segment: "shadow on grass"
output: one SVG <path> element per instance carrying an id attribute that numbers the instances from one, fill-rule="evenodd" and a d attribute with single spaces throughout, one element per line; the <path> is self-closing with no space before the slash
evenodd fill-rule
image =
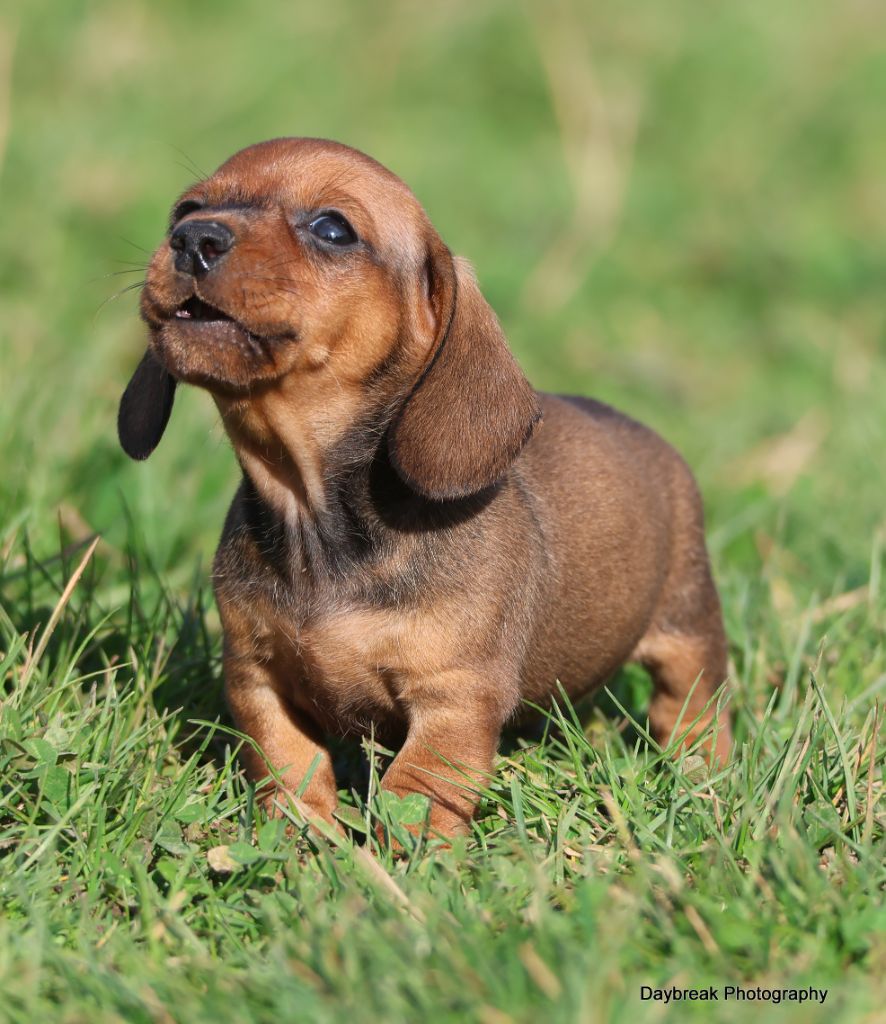
<path id="1" fill-rule="evenodd" d="M 606 687 L 587 694 L 573 704 L 572 708 L 585 734 L 593 743 L 596 737 L 613 728 L 618 730 L 626 747 L 631 748 L 638 742 L 645 742 L 632 722 L 642 722 L 646 719 L 652 688 L 651 680 L 640 666 L 628 665 L 620 670 Z M 506 728 L 499 750 L 505 757 L 527 746 L 539 744 L 547 738 L 563 739 L 555 716 L 548 716 L 538 711 L 530 711 L 524 720 Z M 631 720 L 627 719 L 614 701 L 619 702 L 628 713 Z"/>

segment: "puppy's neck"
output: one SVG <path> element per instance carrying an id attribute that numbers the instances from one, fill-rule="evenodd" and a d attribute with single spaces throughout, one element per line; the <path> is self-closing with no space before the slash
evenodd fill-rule
<path id="1" fill-rule="evenodd" d="M 375 400 L 367 404 L 367 394 L 351 395 L 342 387 L 318 400 L 317 394 L 305 394 L 303 406 L 291 391 L 256 395 L 239 402 L 215 397 L 247 480 L 239 495 L 247 524 L 261 553 L 302 587 L 323 581 L 363 580 L 352 572 L 356 563 L 367 566 L 428 543 L 430 537 L 474 517 L 493 500 L 500 489 L 498 483 L 462 499 L 443 502 L 428 500 L 409 488 L 390 463 L 385 437 L 397 405 L 392 396 L 402 392 L 400 384 L 393 389 L 378 387 Z M 415 579 L 414 565 L 407 575 Z"/>
<path id="2" fill-rule="evenodd" d="M 288 379 L 245 399 L 236 399 L 214 396 L 241 466 L 261 498 L 286 525 L 303 527 L 327 513 L 330 497 L 328 483 L 331 473 L 330 454 L 339 438 L 340 424 L 348 422 L 360 398 L 341 388 L 300 387 Z"/>

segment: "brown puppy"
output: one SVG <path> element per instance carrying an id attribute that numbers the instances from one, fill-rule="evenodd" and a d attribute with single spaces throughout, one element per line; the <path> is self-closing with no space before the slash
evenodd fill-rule
<path id="1" fill-rule="evenodd" d="M 375 731 L 403 744 L 383 780 L 397 794 L 420 793 L 431 798 L 431 828 L 446 836 L 466 831 L 476 806 L 470 787 L 490 772 L 502 728 L 526 700 L 543 703 L 556 694 L 557 679 L 574 698 L 605 682 L 630 658 L 648 666 L 655 684 L 649 719 L 656 738 L 666 744 L 675 730 L 692 741 L 714 712 L 702 710 L 726 676 L 726 647 L 720 609 L 705 550 L 701 504 L 691 473 L 677 454 L 650 430 L 593 400 L 538 394 L 527 383 L 467 264 L 451 256 L 408 187 L 372 159 L 340 144 L 311 139 L 279 139 L 247 148 L 185 193 L 173 212 L 170 231 L 151 261 L 141 302 L 151 344 L 120 402 L 119 433 L 124 450 L 137 459 L 151 454 L 167 423 L 177 380 L 197 384 L 212 393 L 244 473 L 215 559 L 215 588 L 223 622 L 226 693 L 235 721 L 258 744 L 288 790 L 296 792 L 311 772 L 302 797 L 313 813 L 331 820 L 337 787 L 323 734 Z M 725 760 L 731 743 L 728 719 L 720 714 L 713 753 Z M 245 767 L 255 781 L 269 776 L 264 758 L 244 748 Z"/>

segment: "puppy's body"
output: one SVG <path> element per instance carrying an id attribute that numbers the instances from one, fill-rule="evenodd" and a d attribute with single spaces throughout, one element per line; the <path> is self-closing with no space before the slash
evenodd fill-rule
<path id="1" fill-rule="evenodd" d="M 685 462 L 655 433 L 604 405 L 584 399 L 541 395 L 544 423 L 500 483 L 480 495 L 442 506 L 411 493 L 381 456 L 329 486 L 342 506 L 330 514 L 329 535 L 311 523 L 289 538 L 246 478 L 234 500 L 216 558 L 214 583 L 225 621 L 227 662 L 268 663 L 275 679 L 285 680 L 281 696 L 326 734 L 370 733 L 398 743 L 426 705 L 476 705 L 459 720 L 460 742 L 490 728 L 495 734 L 529 702 L 545 704 L 555 694 L 557 680 L 573 698 L 601 685 L 632 657 L 658 670 L 660 687 L 650 716 L 662 735 L 673 726 L 695 678 L 712 665 L 711 676 L 724 677 L 726 653 L 717 596 L 708 569 L 699 499 Z M 704 684 L 686 716 L 687 727 L 709 697 L 712 687 Z M 667 687 L 662 663 L 683 673 L 683 686 Z M 728 732 L 724 723 L 719 750 L 725 757 Z"/>
<path id="2" fill-rule="evenodd" d="M 179 207 L 171 241 L 153 260 L 143 305 L 154 343 L 121 406 L 121 440 L 135 455 L 149 452 L 168 418 L 172 389 L 155 364 L 212 391 L 244 471 L 215 560 L 215 587 L 224 625 L 226 691 L 236 722 L 263 751 L 244 750 L 247 769 L 256 780 L 268 776 L 266 760 L 318 815 L 332 817 L 337 792 L 324 734 L 370 732 L 403 744 L 384 781 L 398 793 L 421 792 L 432 798 L 431 826 L 446 835 L 465 830 L 475 804 L 466 782 L 489 773 L 502 726 L 529 701 L 542 704 L 555 694 L 558 679 L 573 697 L 601 684 L 632 657 L 651 668 L 656 689 L 649 715 L 655 735 L 665 743 L 681 719 L 691 741 L 712 715 L 702 709 L 725 676 L 725 640 L 704 544 L 700 501 L 690 472 L 676 453 L 649 430 L 596 401 L 537 394 L 526 384 L 470 274 L 449 256 L 405 185 L 359 153 L 316 140 L 278 140 L 237 155 Z M 358 220 L 359 230 L 327 223 L 331 195 Z M 715 753 L 728 754 L 729 722 L 721 715 Z M 288 210 L 306 208 L 293 234 Z"/>

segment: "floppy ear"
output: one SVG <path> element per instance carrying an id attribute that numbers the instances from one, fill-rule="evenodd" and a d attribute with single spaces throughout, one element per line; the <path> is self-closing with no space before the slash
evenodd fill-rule
<path id="1" fill-rule="evenodd" d="M 149 348 L 136 369 L 122 396 L 118 413 L 118 435 L 122 448 L 134 460 L 144 460 L 152 453 L 164 433 L 172 408 L 176 384 L 175 380 L 160 363 Z"/>
<path id="2" fill-rule="evenodd" d="M 482 296 L 469 264 L 453 258 L 441 241 L 435 244 L 428 262 L 428 290 L 439 328 L 430 360 L 389 431 L 388 444 L 393 467 L 410 487 L 426 497 L 437 500 L 455 499 L 475 493 L 497 482 L 527 442 L 541 417 L 536 395 L 512 355 L 495 314 Z"/>

